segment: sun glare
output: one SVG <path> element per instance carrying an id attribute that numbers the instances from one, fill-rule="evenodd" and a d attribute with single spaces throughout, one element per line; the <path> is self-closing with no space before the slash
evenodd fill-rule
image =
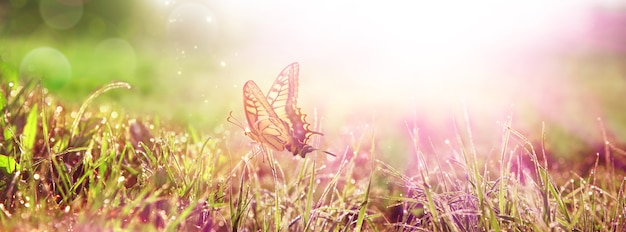
<path id="1" fill-rule="evenodd" d="M 339 123 L 359 111 L 362 117 L 374 115 L 387 122 L 399 122 L 416 113 L 421 119 L 440 120 L 426 124 L 446 125 L 465 108 L 475 117 L 493 127 L 495 121 L 504 119 L 506 115 L 529 109 L 539 111 L 538 118 L 554 120 L 569 127 L 578 125 L 578 121 L 562 120 L 563 112 L 569 112 L 562 99 L 570 99 L 577 85 L 568 83 L 569 59 L 587 48 L 586 39 L 593 31 L 590 12 L 601 3 L 583 0 L 566 1 L 489 1 L 458 2 L 444 1 L 411 3 L 395 2 L 325 1 L 307 2 L 275 1 L 265 2 L 231 1 L 214 2 L 196 1 L 172 4 L 166 31 L 183 55 L 192 52 L 212 52 L 216 43 L 224 38 L 232 38 L 239 43 L 230 53 L 217 55 L 214 65 L 220 67 L 224 78 L 203 78 L 193 87 L 204 91 L 203 86 L 221 86 L 215 79 L 231 81 L 223 86 L 238 85 L 253 78 L 261 88 L 267 88 L 282 66 L 294 62 L 300 62 L 300 100 L 304 109 L 318 109 L 322 117 L 335 120 Z M 450 129 L 432 128 L 433 132 Z M 327 125 L 330 130 L 338 125 Z M 577 131 L 582 135 L 588 131 Z"/>
<path id="2" fill-rule="evenodd" d="M 582 19 L 581 14 L 586 2 L 569 2 L 561 1 L 550 3 L 539 1 L 508 2 L 490 1 L 460 3 L 438 2 L 423 2 L 419 4 L 343 2 L 337 3 L 303 3 L 295 4 L 279 1 L 271 4 L 252 5 L 248 2 L 231 2 L 227 9 L 238 9 L 240 14 L 244 13 L 255 29 L 252 46 L 238 52 L 252 63 L 266 67 L 275 67 L 295 60 L 299 61 L 314 80 L 310 83 L 317 83 L 331 89 L 323 94 L 377 93 L 372 101 L 382 101 L 417 98 L 441 99 L 445 101 L 459 102 L 463 100 L 488 99 L 496 97 L 490 94 L 497 82 L 518 83 L 524 81 L 511 79 L 514 67 L 520 62 L 533 62 L 525 59 L 529 54 L 545 52 L 549 56 L 549 46 L 576 32 L 576 28 L 562 26 L 564 22 L 577 27 Z M 538 46 L 548 49 L 547 51 L 531 51 Z M 336 85 L 332 83 L 345 83 L 345 85 Z M 333 58 L 333 62 L 325 61 Z"/>
<path id="3" fill-rule="evenodd" d="M 233 59 L 223 58 L 231 75 L 241 79 L 231 79 L 237 84 L 253 78 L 262 86 L 268 86 L 281 66 L 296 61 L 301 64 L 300 98 L 304 108 L 317 108 L 324 117 L 341 121 L 352 116 L 342 114 L 362 112 L 361 117 L 378 114 L 378 118 L 388 122 L 402 121 L 415 112 L 423 119 L 436 120 L 432 125 L 448 125 L 455 114 L 466 108 L 477 118 L 492 125 L 496 120 L 501 120 L 513 110 L 531 108 L 542 111 L 542 119 L 562 111 L 564 106 L 559 99 L 568 97 L 568 84 L 563 76 L 567 75 L 564 59 L 585 48 L 581 38 L 589 33 L 589 12 L 595 1 L 546 1 L 532 0 L 511 2 L 493 1 L 452 2 L 448 1 L 410 3 L 394 2 L 377 3 L 353 1 L 290 2 L 286 1 L 257 2 L 235 1 L 222 2 L 208 8 L 218 16 L 212 22 L 221 29 L 218 34 L 244 35 L 248 40 L 233 53 Z M 230 24 L 224 25 L 225 17 Z"/>

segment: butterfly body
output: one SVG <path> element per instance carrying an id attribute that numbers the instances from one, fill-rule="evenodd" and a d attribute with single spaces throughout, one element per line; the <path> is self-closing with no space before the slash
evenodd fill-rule
<path id="1" fill-rule="evenodd" d="M 309 130 L 310 124 L 305 121 L 306 114 L 301 113 L 300 109 L 297 105 L 298 77 L 299 67 L 298 63 L 293 63 L 285 68 L 276 79 L 265 97 L 254 81 L 250 80 L 245 83 L 243 88 L 244 102 L 244 107 L 248 124 L 248 129 L 245 134 L 252 139 L 277 151 L 287 150 L 295 155 L 299 155 L 303 157 L 307 154 L 318 149 L 307 144 L 312 134 L 324 135 L 322 133 Z M 324 152 L 334 156 L 333 153 Z"/>

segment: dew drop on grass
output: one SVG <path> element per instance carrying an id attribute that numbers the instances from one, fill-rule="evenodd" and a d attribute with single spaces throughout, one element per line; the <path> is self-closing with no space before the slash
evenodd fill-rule
<path id="1" fill-rule="evenodd" d="M 67 213 L 70 211 L 71 207 L 69 205 L 64 208 L 64 212 Z"/>
<path id="2" fill-rule="evenodd" d="M 45 103 L 47 106 L 51 106 L 53 102 L 53 98 L 51 97 L 45 97 Z"/>
<path id="3" fill-rule="evenodd" d="M 125 181 L 125 177 L 124 176 L 120 176 L 117 181 L 119 183 L 123 183 Z"/>
<path id="4" fill-rule="evenodd" d="M 94 159 L 93 158 L 92 154 L 90 150 L 87 150 L 85 153 L 85 159 L 90 160 Z"/>
<path id="5" fill-rule="evenodd" d="M 39 180 L 40 176 L 38 173 L 35 173 L 33 176 L 33 177 L 35 180 Z"/>
<path id="6" fill-rule="evenodd" d="M 559 223 L 557 222 L 551 222 L 549 225 L 550 228 L 554 228 L 559 227 Z"/>
<path id="7" fill-rule="evenodd" d="M 102 105 L 99 107 L 99 111 L 102 113 L 104 113 L 110 111 L 111 107 L 108 105 Z"/>

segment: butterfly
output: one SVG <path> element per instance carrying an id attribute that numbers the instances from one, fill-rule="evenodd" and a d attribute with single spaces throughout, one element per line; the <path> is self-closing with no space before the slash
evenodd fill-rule
<path id="1" fill-rule="evenodd" d="M 248 126 L 245 132 L 248 137 L 277 151 L 281 151 L 286 150 L 302 157 L 309 153 L 318 149 L 308 145 L 310 138 L 313 134 L 322 135 L 322 133 L 310 130 L 310 124 L 305 120 L 306 114 L 301 113 L 301 109 L 297 105 L 299 67 L 299 63 L 292 63 L 282 70 L 272 85 L 265 97 L 254 81 L 250 80 L 245 83 L 243 89 L 244 108 Z M 323 152 L 333 156 L 335 155 L 324 150 Z"/>

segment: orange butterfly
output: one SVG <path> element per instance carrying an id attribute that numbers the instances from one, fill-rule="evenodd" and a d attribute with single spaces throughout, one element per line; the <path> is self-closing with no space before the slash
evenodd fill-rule
<path id="1" fill-rule="evenodd" d="M 294 154 L 303 157 L 307 154 L 318 149 L 307 144 L 311 135 L 316 134 L 323 135 L 322 133 L 309 130 L 310 124 L 305 121 L 306 115 L 301 113 L 301 109 L 297 107 L 298 75 L 299 67 L 298 63 L 293 63 L 285 68 L 278 76 L 265 97 L 254 81 L 250 80 L 245 83 L 243 88 L 244 106 L 248 127 L 245 132 L 247 136 L 258 142 L 264 144 L 277 151 L 288 150 Z M 326 151 L 323 152 L 334 156 L 336 155 Z"/>

